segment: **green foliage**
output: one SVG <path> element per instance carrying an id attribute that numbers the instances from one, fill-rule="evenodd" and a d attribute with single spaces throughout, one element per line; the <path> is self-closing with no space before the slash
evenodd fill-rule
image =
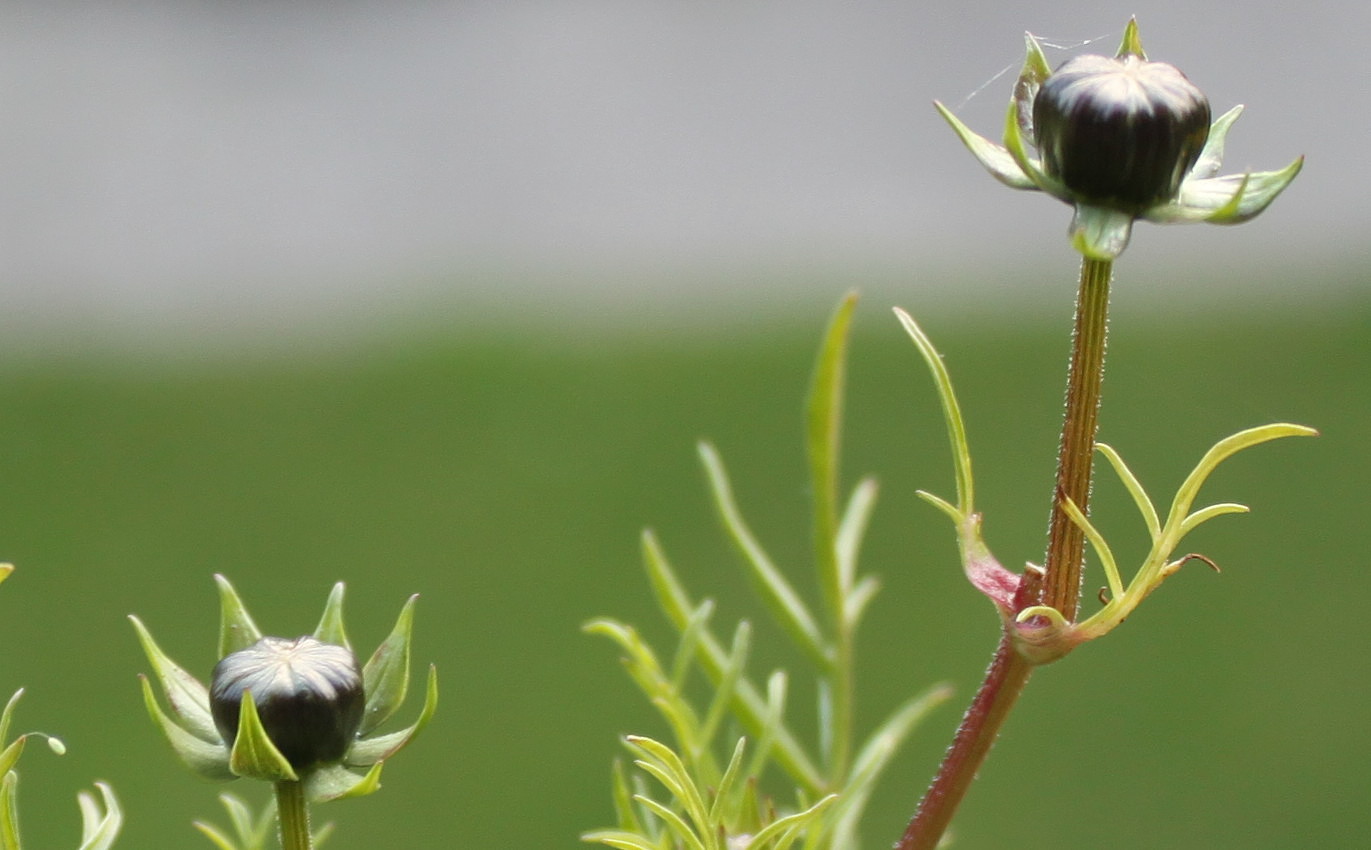
<path id="1" fill-rule="evenodd" d="M 862 479 L 844 505 L 838 500 L 839 458 L 847 343 L 855 297 L 849 296 L 838 308 L 821 345 L 808 398 L 806 442 L 813 507 L 812 527 L 820 608 L 816 611 L 776 564 L 744 519 L 719 451 L 703 442 L 698 451 L 719 521 L 763 607 L 810 664 L 818 681 L 819 745 L 807 746 L 785 718 L 788 673 L 774 670 L 762 686 L 746 671 L 752 631 L 748 621 L 740 622 L 725 643 L 711 625 L 714 603 L 691 598 L 651 530 L 643 534 L 643 559 L 657 603 L 679 635 L 669 663 L 665 665 L 633 626 L 609 619 L 592 620 L 585 630 L 611 638 L 623 652 L 627 672 L 671 728 L 674 745 L 635 735 L 626 740 L 639 772 L 630 776 L 616 765 L 614 787 L 618 828 L 585 833 L 583 840 L 631 850 L 777 850 L 792 847 L 855 849 L 861 816 L 881 772 L 920 719 L 949 694 L 939 685 L 905 702 L 858 745 L 853 722 L 855 702 L 855 639 L 860 621 L 877 588 L 875 578 L 858 574 L 859 547 L 875 504 L 876 484 Z M 794 787 L 780 807 L 758 788 L 773 764 Z M 692 679 L 704 680 L 710 696 L 698 705 L 688 694 Z M 653 796 L 644 777 L 650 777 L 668 793 L 664 802 Z"/>
<path id="2" fill-rule="evenodd" d="M 14 710 L 23 692 L 22 688 L 14 693 L 0 712 L 0 850 L 21 850 L 18 822 L 17 795 L 19 775 L 15 768 L 29 737 L 33 735 L 46 739 L 50 749 L 59 755 L 65 753 L 65 745 L 57 738 L 39 733 L 26 733 L 8 741 Z M 82 818 L 82 832 L 79 850 L 109 850 L 122 827 L 122 811 L 111 787 L 99 781 L 95 786 L 100 795 L 99 800 L 87 791 L 78 792 L 77 799 Z M 9 564 L 0 564 L 0 583 L 9 577 L 15 568 Z"/>
<path id="3" fill-rule="evenodd" d="M 18 822 L 17 795 L 19 775 L 15 767 L 30 736 L 37 735 L 47 740 L 50 749 L 59 755 L 65 753 L 65 747 L 59 739 L 39 733 L 26 733 L 7 743 L 14 710 L 23 692 L 22 687 L 11 696 L 0 715 L 0 850 L 21 850 Z M 78 850 L 109 850 L 122 827 L 122 811 L 110 786 L 98 781 L 95 786 L 100 795 L 98 800 L 90 792 L 78 792 L 77 799 L 82 818 L 82 836 Z M 0 583 L 12 573 L 13 567 L 8 564 L 0 564 Z"/>

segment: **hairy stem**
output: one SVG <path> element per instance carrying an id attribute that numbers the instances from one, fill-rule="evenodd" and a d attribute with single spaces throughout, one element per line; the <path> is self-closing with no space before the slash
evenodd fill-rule
<path id="1" fill-rule="evenodd" d="M 283 780 L 275 783 L 275 792 L 277 801 L 281 843 L 283 850 L 312 850 L 308 807 L 302 782 Z"/>
<path id="2" fill-rule="evenodd" d="M 917 811 L 897 845 L 895 850 L 934 850 L 939 842 L 997 736 L 1000 728 L 1028 680 L 1034 667 L 1014 649 L 1012 638 L 1007 632 L 1000 642 L 984 680 L 967 711 L 935 778 L 920 803 Z"/>
<path id="3" fill-rule="evenodd" d="M 1087 511 L 1102 383 L 1107 325 L 1108 290 L 1112 273 L 1112 262 L 1086 258 L 1082 263 L 1063 425 L 1045 565 L 1042 574 L 1026 571 L 1014 599 L 1017 610 L 1039 604 L 1054 606 L 1069 621 L 1075 621 L 1078 607 L 1085 536 L 1060 506 L 1068 498 L 1083 511 Z M 1011 624 L 1006 626 L 987 674 L 959 726 L 952 745 L 895 850 L 934 850 L 993 744 L 1004 721 L 1030 677 L 1034 665 L 1016 651 Z"/>
<path id="4" fill-rule="evenodd" d="M 1060 505 L 1068 498 L 1087 516 L 1106 347 L 1109 285 L 1112 274 L 1112 261 L 1085 259 L 1082 264 L 1063 425 L 1050 521 L 1048 546 L 1042 575 L 1028 570 L 1015 598 L 1019 608 L 1040 603 L 1057 609 L 1069 623 L 1075 621 L 1079 605 L 1085 536 Z"/>

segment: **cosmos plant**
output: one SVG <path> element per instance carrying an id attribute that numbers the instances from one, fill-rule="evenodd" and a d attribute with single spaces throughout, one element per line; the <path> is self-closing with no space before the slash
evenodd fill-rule
<path id="1" fill-rule="evenodd" d="M 1043 192 L 1073 208 L 1067 238 L 1082 258 L 1064 416 L 1045 559 L 1017 574 L 1001 565 L 983 540 L 966 428 L 948 369 L 927 334 L 905 310 L 895 312 L 934 380 L 954 458 L 955 497 L 920 495 L 952 520 L 966 577 L 993 605 L 1000 637 L 992 662 L 928 791 L 895 848 L 930 850 L 938 846 L 1031 672 L 1116 629 L 1165 579 L 1189 562 L 1215 564 L 1208 556 L 1178 549 L 1186 536 L 1205 521 L 1248 509 L 1232 502 L 1198 503 L 1201 487 L 1219 464 L 1246 448 L 1284 437 L 1314 435 L 1311 428 L 1282 422 L 1241 430 L 1205 452 L 1166 507 L 1159 509 L 1117 450 L 1096 440 L 1113 261 L 1125 251 L 1135 222 L 1238 224 L 1263 213 L 1300 172 L 1302 158 L 1279 170 L 1218 176 L 1227 136 L 1242 107 L 1213 118 L 1205 94 L 1174 66 L 1149 60 L 1132 20 L 1114 57 L 1079 55 L 1053 71 L 1034 37 L 1008 106 L 1002 144 L 979 136 L 941 104 L 935 106 L 981 165 L 1011 188 Z M 631 678 L 664 716 L 672 743 L 635 735 L 625 740 L 634 768 L 615 767 L 615 828 L 586 833 L 585 840 L 629 850 L 854 850 L 858 845 L 861 812 L 889 758 L 928 709 L 948 696 L 943 685 L 913 696 L 859 746 L 853 743 L 855 631 L 877 588 L 875 577 L 857 572 L 857 553 L 877 496 L 875 482 L 863 479 L 844 503 L 836 493 L 847 328 L 854 300 L 846 299 L 823 340 L 806 411 L 819 607 L 813 608 L 744 522 L 717 450 L 705 443 L 699 449 L 720 521 L 766 610 L 802 652 L 819 686 L 819 742 L 811 749 L 785 720 L 789 673 L 775 670 L 761 686 L 746 671 L 752 628 L 744 620 L 725 641 L 712 630 L 713 603 L 691 597 L 651 531 L 644 535 L 644 559 L 656 599 L 680 637 L 666 663 L 632 626 L 606 618 L 586 627 L 618 643 Z M 1129 574 L 1088 516 L 1095 455 L 1104 457 L 1131 497 L 1151 540 L 1150 550 Z M 1087 544 L 1104 574 L 1098 611 L 1082 616 L 1080 593 Z M 786 794 L 761 788 L 779 774 L 794 785 Z"/>
<path id="2" fill-rule="evenodd" d="M 379 788 L 382 765 L 414 738 L 428 723 L 437 707 L 436 669 L 429 669 L 424 703 L 417 721 L 403 729 L 382 734 L 378 729 L 395 714 L 405 699 L 409 682 L 410 645 L 415 597 L 406 602 L 392 631 L 363 666 L 358 663 L 346 634 L 342 611 L 344 584 L 335 584 L 314 633 L 290 639 L 263 635 L 227 579 L 215 575 L 220 597 L 221 622 L 217 663 L 208 688 L 167 656 L 138 617 L 130 617 L 168 707 L 164 710 L 147 678 L 141 677 L 146 708 L 182 762 L 200 777 L 219 781 L 243 777 L 271 782 L 274 786 L 282 846 L 287 850 L 307 850 L 313 846 L 307 803 L 371 794 Z M 238 835 L 238 845 L 216 828 L 199 827 L 216 843 L 231 850 L 247 850 L 258 830 L 233 797 L 224 800 Z"/>

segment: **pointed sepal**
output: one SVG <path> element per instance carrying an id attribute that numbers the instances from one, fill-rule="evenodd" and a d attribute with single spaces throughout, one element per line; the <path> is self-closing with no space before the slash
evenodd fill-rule
<path id="1" fill-rule="evenodd" d="M 220 595 L 221 615 L 221 625 L 218 648 L 218 657 L 222 658 L 252 645 L 262 638 L 262 633 L 246 609 L 236 591 L 224 576 L 217 574 L 213 576 Z"/>
<path id="2" fill-rule="evenodd" d="M 964 145 L 989 173 L 999 181 L 1013 188 L 1023 190 L 1030 190 L 1038 188 L 1010 154 L 1005 147 L 977 134 L 968 127 L 940 102 L 934 101 L 935 107 L 952 128 Z"/>
<path id="3" fill-rule="evenodd" d="M 289 762 L 275 746 L 262 724 L 251 692 L 245 690 L 242 694 L 237 734 L 229 758 L 229 766 L 234 775 L 254 778 L 272 782 L 287 781 L 299 781 L 299 777 Z"/>
<path id="4" fill-rule="evenodd" d="M 1135 56 L 1140 59 L 1146 61 L 1147 57 L 1141 42 L 1136 18 L 1130 18 L 1125 30 L 1120 46 L 1116 54 L 1116 58 L 1123 59 L 1129 56 Z"/>
<path id="5" fill-rule="evenodd" d="M 230 770 L 228 747 L 222 742 L 210 743 L 189 732 L 165 713 L 158 702 L 147 677 L 140 675 L 144 703 L 150 717 L 161 730 L 177 756 L 191 771 L 204 778 L 214 780 L 226 780 L 234 778 L 235 774 Z"/>
<path id="6" fill-rule="evenodd" d="M 216 730 L 210 710 L 208 692 L 205 686 L 195 677 L 179 666 L 164 653 L 139 618 L 130 614 L 129 619 L 135 629 L 137 636 L 179 726 L 202 741 L 211 744 L 222 744 L 222 739 Z"/>
<path id="7" fill-rule="evenodd" d="M 331 800 L 369 795 L 380 789 L 380 777 L 383 766 L 383 762 L 378 762 L 363 774 L 355 773 L 338 764 L 324 766 L 311 773 L 305 782 L 305 795 L 312 802 L 323 802 Z"/>
<path id="8" fill-rule="evenodd" d="M 1078 203 L 1069 228 L 1069 235 L 1072 246 L 1085 257 L 1095 260 L 1111 261 L 1119 256 L 1129 243 L 1134 218 L 1132 214 L 1110 208 Z"/>
<path id="9" fill-rule="evenodd" d="M 391 733 L 358 739 L 344 759 L 347 764 L 362 766 L 384 761 L 409 744 L 428 724 L 436 711 L 438 700 L 438 689 L 436 667 L 431 665 L 429 669 L 426 685 L 425 700 L 418 719 L 407 728 Z"/>
<path id="10" fill-rule="evenodd" d="M 409 681 L 410 647 L 416 594 L 406 601 L 391 632 L 367 662 L 363 670 L 363 678 L 366 702 L 360 734 L 365 736 L 392 716 L 405 699 Z"/>
<path id="11" fill-rule="evenodd" d="M 321 619 L 312 636 L 320 642 L 346 647 L 350 652 L 352 648 L 347 638 L 343 615 L 343 605 L 345 586 L 343 582 L 336 582 L 329 595 Z"/>

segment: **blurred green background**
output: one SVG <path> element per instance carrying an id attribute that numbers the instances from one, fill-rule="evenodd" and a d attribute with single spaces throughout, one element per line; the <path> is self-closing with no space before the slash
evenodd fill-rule
<path id="1" fill-rule="evenodd" d="M 615 647 L 577 631 L 588 617 L 608 614 L 638 623 L 661 647 L 671 635 L 651 604 L 636 553 L 639 530 L 652 525 L 695 595 L 718 600 L 717 624 L 761 616 L 713 519 L 692 446 L 706 436 L 723 452 L 748 519 L 798 585 L 810 590 L 800 411 L 814 349 L 831 305 L 809 300 L 802 309 L 759 306 L 751 318 L 666 326 L 624 317 L 570 328 L 527 322 L 483 330 L 400 325 L 306 352 L 161 356 L 96 344 L 69 346 L 63 357 L 13 356 L 0 367 L 0 550 L 19 570 L 0 592 L 1 688 L 27 687 L 16 726 L 61 734 L 71 751 L 60 759 L 37 747 L 24 756 L 20 793 L 25 839 L 34 847 L 76 846 L 75 792 L 97 778 L 113 783 L 128 813 L 120 848 L 209 846 L 188 825 L 193 818 L 220 820 L 215 787 L 186 775 L 145 715 L 134 676 L 148 669 L 124 616 L 136 611 L 174 659 L 206 676 L 214 661 L 217 610 L 211 574 L 229 575 L 266 631 L 290 635 L 312 630 L 332 582 L 347 581 L 350 634 L 367 651 L 384 636 L 406 596 L 420 592 L 415 662 L 438 664 L 443 701 L 431 729 L 387 767 L 381 794 L 318 809 L 341 828 L 329 847 L 464 847 L 576 847 L 578 832 L 610 823 L 609 768 L 621 733 L 667 734 L 618 667 Z M 1037 674 L 957 822 L 958 847 L 1269 848 L 1353 846 L 1368 833 L 1365 624 L 1371 302 L 1351 298 L 1305 311 L 1160 313 L 1125 301 L 1115 312 L 1102 430 L 1161 502 L 1212 442 L 1241 427 L 1286 419 L 1320 427 L 1318 440 L 1284 440 L 1236 457 L 1211 480 L 1204 497 L 1248 503 L 1254 512 L 1208 524 L 1183 547 L 1214 557 L 1223 574 L 1188 566 L 1114 635 Z M 931 717 L 892 769 L 869 814 L 866 847 L 892 843 L 929 778 L 996 640 L 995 614 L 961 579 L 950 528 L 914 491 L 952 492 L 951 467 L 931 383 L 881 296 L 860 305 L 851 355 L 845 481 L 875 472 L 883 490 L 862 563 L 884 581 L 862 637 L 861 708 L 867 729 L 902 699 L 939 680 L 954 683 L 959 694 Z M 946 355 L 966 411 L 989 542 L 1010 566 L 1042 555 L 1070 314 L 983 317 L 975 306 L 922 312 L 914 294 L 904 299 Z M 1142 553 L 1144 531 L 1120 486 L 1102 477 L 1094 510 L 1125 561 Z M 760 624 L 751 672 L 794 662 L 774 628 Z M 791 685 L 796 708 L 813 701 L 803 676 Z"/>

